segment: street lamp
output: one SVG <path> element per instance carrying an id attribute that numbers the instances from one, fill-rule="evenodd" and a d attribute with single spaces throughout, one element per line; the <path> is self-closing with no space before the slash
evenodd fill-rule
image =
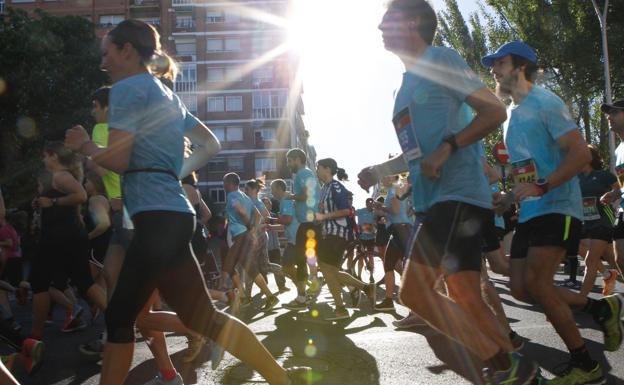
<path id="1" fill-rule="evenodd" d="M 604 8 L 601 12 L 596 0 L 592 0 L 595 11 L 599 19 L 601 30 L 603 55 L 603 59 L 605 83 L 605 97 L 607 105 L 612 103 L 612 94 L 610 78 L 609 59 L 607 37 L 607 19 L 609 3 L 609 0 L 605 0 Z M 613 131 L 609 131 L 608 136 L 610 160 L 610 168 L 612 172 L 615 172 L 615 139 Z"/>

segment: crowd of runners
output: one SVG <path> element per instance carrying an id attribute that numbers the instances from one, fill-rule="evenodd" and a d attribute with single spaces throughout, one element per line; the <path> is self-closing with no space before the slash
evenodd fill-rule
<path id="1" fill-rule="evenodd" d="M 282 368 L 238 315 L 243 307 L 252 306 L 252 287 L 257 285 L 264 302 L 259 311 L 270 312 L 291 292 L 291 300 L 280 305 L 291 311 L 308 311 L 326 285 L 335 307 L 327 322 L 351 318 L 348 307 L 358 307 L 365 296 L 377 312 L 393 311 L 397 300 L 411 312 L 393 325 L 400 329 L 426 324 L 466 347 L 484 362 L 483 381 L 487 384 L 604 384 L 607 374 L 589 353 L 573 317 L 575 312 L 589 313 L 604 333 L 604 351 L 615 351 L 621 348 L 623 302 L 613 291 L 624 264 L 624 227 L 622 191 L 624 168 L 624 144 L 615 150 L 617 176 L 607 170 L 597 147 L 587 144 L 564 102 L 552 92 L 534 83 L 539 61 L 535 51 L 522 41 L 509 42 L 481 60 L 496 82 L 496 90 L 489 90 L 455 50 L 431 46 L 437 26 L 436 13 L 425 0 L 391 0 L 379 27 L 386 49 L 399 57 L 407 68 L 396 96 L 392 122 L 403 153 L 380 164 L 364 167 L 357 176 L 359 185 L 373 194 L 359 203 L 343 183 L 348 174 L 330 157 L 311 165 L 303 149 L 290 149 L 285 158 L 292 175 L 292 187 L 283 179 L 242 181 L 235 172 L 222 177 L 227 202 L 223 214 L 212 213 L 202 198 L 195 172 L 220 151 L 220 143 L 207 126 L 191 114 L 172 90 L 176 65 L 161 49 L 157 30 L 138 20 L 124 20 L 102 39 L 102 67 L 113 83 L 93 92 L 93 116 L 97 123 L 90 134 L 80 125 L 67 130 L 64 142 L 47 142 L 42 154 L 44 167 L 38 176 L 38 194 L 32 201 L 31 214 L 12 212 L 0 204 L 0 241 L 3 276 L 0 285 L 0 337 L 16 352 L 3 357 L 2 383 L 18 383 L 8 371 L 19 366 L 31 374 L 43 363 L 44 333 L 53 306 L 66 310 L 62 332 L 80 331 L 102 314 L 107 328 L 100 338 L 75 348 L 85 355 L 102 357 L 101 384 L 122 384 L 131 366 L 136 331 L 145 336 L 159 370 L 148 384 L 180 385 L 183 381 L 170 359 L 164 332 L 178 332 L 189 337 L 184 362 L 193 361 L 206 343 L 211 345 L 213 369 L 227 350 L 274 385 L 308 383 L 310 367 Z M 508 276 L 511 295 L 518 301 L 539 306 L 571 354 L 566 370 L 547 380 L 535 360 L 522 354 L 523 338 L 512 330 L 487 271 Z M 511 165 L 512 181 L 504 180 L 487 160 L 483 138 L 502 127 Z M 624 138 L 624 101 L 601 105 L 612 131 Z M 11 307 L 25 305 L 32 298 L 32 330 L 25 331 L 14 319 Z M 553 278 L 564 261 L 568 266 L 571 279 L 557 286 Z M 384 276 L 377 282 L 373 276 L 375 258 L 383 262 Z M 576 281 L 579 254 L 586 261 L 582 284 Z M 601 299 L 589 296 L 599 276 L 603 287 Z M 272 293 L 267 282 L 272 273 L 280 293 Z"/>

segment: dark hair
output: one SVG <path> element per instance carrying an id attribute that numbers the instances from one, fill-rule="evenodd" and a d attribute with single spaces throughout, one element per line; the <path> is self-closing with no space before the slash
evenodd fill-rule
<path id="1" fill-rule="evenodd" d="M 82 183 L 83 179 L 83 171 L 82 162 L 78 154 L 74 152 L 67 147 L 64 146 L 63 142 L 57 141 L 52 141 L 45 144 L 44 151 L 49 155 L 56 155 L 60 164 L 67 168 L 78 182 Z"/>
<path id="2" fill-rule="evenodd" d="M 238 174 L 234 173 L 227 173 L 223 178 L 223 182 L 225 183 L 239 186 L 240 184 L 240 178 Z"/>
<path id="3" fill-rule="evenodd" d="M 186 184 L 191 186 L 195 188 L 197 185 L 198 180 L 197 175 L 195 171 L 192 171 L 188 176 L 184 177 L 181 181 L 182 184 Z"/>
<path id="4" fill-rule="evenodd" d="M 524 71 L 525 78 L 532 83 L 535 79 L 537 74 L 538 69 L 538 65 L 525 58 L 514 54 L 510 54 L 512 62 L 513 67 L 516 68 L 520 67 L 524 65 L 525 66 Z"/>
<path id="5" fill-rule="evenodd" d="M 159 77 L 162 77 L 173 81 L 177 74 L 177 66 L 174 60 L 162 50 L 160 42 L 160 36 L 157 30 L 151 25 L 142 21 L 134 19 L 127 19 L 118 24 L 115 28 L 108 32 L 108 36 L 115 45 L 121 50 L 126 43 L 131 44 L 137 51 L 141 59 L 141 64 L 149 67 L 152 73 Z"/>
<path id="6" fill-rule="evenodd" d="M 427 0 L 390 0 L 387 6 L 388 10 L 397 11 L 401 13 L 405 18 L 412 19 L 419 17 L 420 21 L 417 30 L 421 38 L 429 45 L 432 45 L 437 28 L 438 20 L 434 10 Z"/>
<path id="7" fill-rule="evenodd" d="M 382 203 L 386 202 L 385 201 L 385 198 L 382 196 L 380 196 L 376 198 L 376 201 Z"/>
<path id="8" fill-rule="evenodd" d="M 598 148 L 594 145 L 588 143 L 588 147 L 590 151 L 591 155 L 592 158 L 590 162 L 590 166 L 595 170 L 602 170 L 604 166 L 604 163 L 601 155 Z"/>
<path id="9" fill-rule="evenodd" d="M 263 181 L 259 179 L 251 179 L 246 183 L 246 187 L 259 191 L 264 188 L 265 184 L 264 181 Z"/>
<path id="10" fill-rule="evenodd" d="M 282 191 L 286 191 L 287 187 L 287 186 L 284 180 L 280 179 L 276 179 L 271 182 L 271 186 L 275 185 L 279 187 Z"/>
<path id="11" fill-rule="evenodd" d="M 103 108 L 108 107 L 109 103 L 109 100 L 110 86 L 105 86 L 98 89 L 94 92 L 92 96 L 92 100 L 98 102 L 99 106 Z"/>
<path id="12" fill-rule="evenodd" d="M 300 159 L 303 164 L 305 164 L 307 160 L 307 157 L 304 151 L 298 148 L 294 148 L 294 149 L 289 150 L 286 155 L 286 158 L 293 159 Z"/>
<path id="13" fill-rule="evenodd" d="M 318 161 L 317 164 L 319 165 L 330 169 L 332 175 L 336 175 L 338 180 L 343 181 L 348 180 L 348 176 L 343 168 L 338 168 L 337 163 L 334 159 L 330 158 L 326 158 Z"/>

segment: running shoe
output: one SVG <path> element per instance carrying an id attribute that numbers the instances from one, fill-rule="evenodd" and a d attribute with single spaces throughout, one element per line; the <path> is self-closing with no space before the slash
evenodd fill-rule
<path id="1" fill-rule="evenodd" d="M 606 383 L 606 378 L 604 377 L 602 369 L 599 363 L 596 363 L 593 369 L 589 371 L 587 371 L 571 363 L 570 362 L 565 370 L 555 378 L 548 381 L 548 384 L 553 385 L 587 385 L 585 384 L 597 385 Z"/>
<path id="2" fill-rule="evenodd" d="M 159 372 L 153 379 L 143 384 L 146 385 L 184 385 L 183 380 L 180 374 L 178 373 L 175 375 L 177 376 L 172 379 L 173 380 L 167 381 L 163 379 L 161 374 Z"/>
<path id="3" fill-rule="evenodd" d="M 615 287 L 617 279 L 618 273 L 618 271 L 614 269 L 607 270 L 610 272 L 610 277 L 605 279 L 606 278 L 603 278 L 604 284 L 603 290 L 602 292 L 603 296 L 607 296 L 611 295 Z"/>
<path id="4" fill-rule="evenodd" d="M 379 303 L 375 305 L 374 309 L 377 311 L 395 311 L 394 302 L 392 298 L 385 298 L 384 300 Z"/>
<path id="5" fill-rule="evenodd" d="M 424 320 L 414 313 L 410 312 L 407 316 L 400 320 L 396 320 L 392 322 L 392 325 L 399 330 L 404 329 L 409 329 L 420 326 L 425 326 L 428 324 Z"/>
<path id="6" fill-rule="evenodd" d="M 283 305 L 284 308 L 290 310 L 298 311 L 303 310 L 307 310 L 308 306 L 308 305 L 305 300 L 301 301 L 296 298 L 295 299 L 288 303 Z"/>
<path id="7" fill-rule="evenodd" d="M 100 338 L 91 341 L 87 343 L 79 345 L 79 351 L 84 355 L 90 357 L 102 357 L 104 349 L 104 344 Z"/>
<path id="8" fill-rule="evenodd" d="M 270 296 L 269 298 L 268 296 L 264 305 L 260 310 L 263 312 L 268 312 L 272 310 L 279 302 L 279 299 L 275 296 Z"/>
<path id="9" fill-rule="evenodd" d="M 609 296 L 605 297 L 600 300 L 606 302 L 608 304 L 611 314 L 603 319 L 595 319 L 596 321 L 602 327 L 604 338 L 604 350 L 611 352 L 618 350 L 622 343 L 624 331 L 624 327 L 621 319 L 624 315 L 624 310 L 622 304 L 622 300 L 619 294 Z"/>
<path id="10" fill-rule="evenodd" d="M 194 361 L 201 352 L 206 342 L 205 338 L 201 336 L 189 335 L 187 341 L 188 347 L 185 353 L 182 358 L 182 362 L 187 363 Z"/>
<path id="11" fill-rule="evenodd" d="M 312 373 L 312 369 L 308 367 L 292 367 L 286 369 L 287 375 L 290 381 L 289 385 L 308 385 L 312 383 L 312 378 L 311 380 Z"/>
<path id="12" fill-rule="evenodd" d="M 212 343 L 211 346 L 211 359 L 210 357 L 212 370 L 217 370 L 219 365 L 222 360 L 224 356 L 225 351 L 220 345 L 216 343 Z"/>
<path id="13" fill-rule="evenodd" d="M 536 363 L 524 357 L 521 354 L 513 352 L 515 353 L 508 353 L 511 364 L 509 369 L 502 371 L 495 371 L 493 372 L 489 369 L 484 369 L 485 374 L 484 378 L 486 385 L 531 385 L 535 379 L 538 369 L 538 367 Z"/>
<path id="14" fill-rule="evenodd" d="M 81 330 L 86 328 L 88 326 L 82 321 L 81 317 L 77 317 L 71 316 L 67 318 L 62 328 L 61 329 L 62 332 L 67 333 Z"/>
<path id="15" fill-rule="evenodd" d="M 328 321 L 337 321 L 346 319 L 350 318 L 350 315 L 348 311 L 345 307 L 337 307 L 334 312 L 334 316 L 326 317 L 325 320 Z"/>
<path id="16" fill-rule="evenodd" d="M 38 370 L 42 364 L 43 360 L 44 343 L 38 340 L 28 338 L 30 339 L 25 339 L 22 345 L 22 350 L 21 352 L 25 368 L 28 374 L 32 374 Z"/>

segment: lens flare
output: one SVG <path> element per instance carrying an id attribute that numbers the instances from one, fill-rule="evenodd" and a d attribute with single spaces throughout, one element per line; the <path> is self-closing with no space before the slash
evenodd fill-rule
<path id="1" fill-rule="evenodd" d="M 306 232 L 306 236 L 309 240 L 311 238 L 315 238 L 315 231 L 313 230 L 309 230 Z"/>
<path id="2" fill-rule="evenodd" d="M 27 117 L 22 117 L 17 120 L 16 127 L 17 125 L 17 132 L 20 136 L 24 138 L 29 139 L 33 138 L 36 134 L 37 129 L 34 119 Z"/>
<path id="3" fill-rule="evenodd" d="M 304 352 L 305 355 L 310 358 L 315 357 L 317 354 L 317 349 L 315 345 L 311 344 L 310 344 L 305 347 Z"/>
<path id="4" fill-rule="evenodd" d="M 318 310 L 314 309 L 311 311 L 311 315 L 313 318 L 317 318 L 319 315 L 319 314 Z"/>

